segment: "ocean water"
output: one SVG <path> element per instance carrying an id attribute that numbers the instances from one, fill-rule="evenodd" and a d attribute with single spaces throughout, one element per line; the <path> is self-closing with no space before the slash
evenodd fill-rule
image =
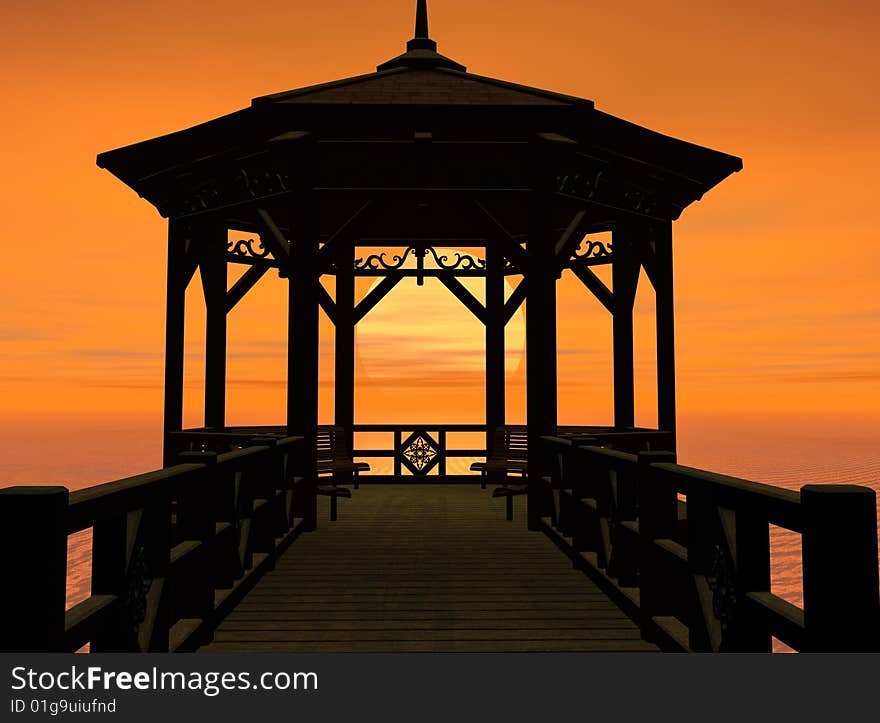
<path id="1" fill-rule="evenodd" d="M 875 419 L 819 416 L 741 418 L 721 415 L 683 415 L 679 422 L 679 460 L 682 464 L 797 490 L 804 484 L 841 483 L 867 485 L 880 492 L 880 415 Z M 150 417 L 86 418 L 49 419 L 31 418 L 0 419 L 0 428 L 5 450 L 0 465 L 0 486 L 59 484 L 74 490 L 158 468 L 161 464 L 160 420 Z M 797 605 L 802 605 L 800 535 L 771 527 L 772 591 Z M 89 592 L 90 574 L 91 531 L 87 530 L 69 537 L 68 607 L 85 598 Z M 448 472 L 464 474 L 471 460 L 449 459 Z"/>
<path id="2" fill-rule="evenodd" d="M 856 419 L 845 417 L 779 417 L 755 420 L 722 417 L 683 419 L 679 426 L 679 463 L 794 490 L 808 484 L 851 484 L 869 486 L 880 493 L 880 419 Z M 771 591 L 800 607 L 803 600 L 800 535 L 771 526 Z"/>

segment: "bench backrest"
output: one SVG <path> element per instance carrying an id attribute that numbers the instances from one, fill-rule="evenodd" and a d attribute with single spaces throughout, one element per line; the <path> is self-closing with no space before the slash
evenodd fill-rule
<path id="1" fill-rule="evenodd" d="M 336 462 L 351 462 L 352 458 L 346 444 L 346 436 L 343 428 L 338 426 L 319 426 L 317 430 L 317 458 L 318 464 L 328 464 Z"/>
<path id="2" fill-rule="evenodd" d="M 528 455 L 528 443 L 527 428 L 523 426 L 502 426 L 495 429 L 492 446 L 488 459 L 495 461 L 519 461 L 526 462 Z"/>

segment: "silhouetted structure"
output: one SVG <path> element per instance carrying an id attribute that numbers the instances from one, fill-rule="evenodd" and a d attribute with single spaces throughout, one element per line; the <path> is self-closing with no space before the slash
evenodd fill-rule
<path id="1" fill-rule="evenodd" d="M 403 53 L 367 75 L 254 99 L 250 107 L 190 129 L 103 154 L 97 160 L 169 218 L 165 400 L 165 466 L 163 470 L 73 493 L 63 488 L 12 488 L 0 491 L 0 546 L 14 594 L 4 596 L 3 649 L 71 650 L 90 640 L 93 650 L 186 650 L 208 643 L 226 615 L 300 533 L 317 527 L 317 472 L 357 471 L 347 460 L 353 430 L 394 433 L 394 478 L 437 470 L 446 482 L 446 457 L 487 455 L 486 470 L 527 472 L 527 527 L 544 531 L 597 585 L 562 602 L 579 615 L 582 645 L 564 644 L 564 627 L 511 644 L 511 630 L 528 630 L 519 618 L 495 637 L 433 639 L 404 615 L 393 619 L 395 636 L 369 637 L 371 615 L 397 615 L 399 607 L 355 608 L 351 639 L 321 635 L 339 591 L 326 568 L 338 559 L 340 537 L 318 531 L 296 558 L 286 558 L 219 634 L 218 648 L 305 651 L 318 639 L 333 649 L 646 649 L 632 625 L 619 619 L 599 590 L 635 620 L 645 640 L 671 650 L 770 650 L 772 635 L 801 650 L 876 649 L 879 612 L 875 494 L 867 488 L 806 486 L 798 493 L 676 465 L 671 224 L 682 210 L 742 165 L 736 158 L 668 137 L 598 111 L 590 101 L 475 75 L 438 52 L 428 33 L 426 2 L 418 1 L 415 35 Z M 405 277 L 438 278 L 486 327 L 486 425 L 411 426 L 354 424 L 354 327 Z M 430 516 L 413 519 L 412 491 L 368 491 L 373 513 L 346 517 L 341 557 L 355 556 L 380 576 L 356 578 L 357 566 L 344 569 L 346 590 L 382 596 L 401 581 L 413 606 L 437 616 L 436 591 L 429 587 L 452 569 L 432 541 L 450 552 L 486 596 L 519 593 L 537 628 L 559 618 L 541 594 L 549 586 L 569 586 L 570 574 L 550 570 L 538 540 L 502 520 L 493 526 L 477 502 L 492 503 L 474 487 L 469 493 L 440 487 Z M 287 428 L 228 428 L 225 424 L 226 316 L 270 268 L 289 280 Z M 556 280 L 569 268 L 614 316 L 614 427 L 558 428 L 556 414 Z M 659 430 L 634 430 L 632 309 L 641 268 L 656 291 Z M 184 292 L 198 268 L 207 306 L 205 429 L 182 431 Z M 527 304 L 527 443 L 505 430 L 504 329 L 523 301 Z M 803 535 L 804 610 L 770 592 L 770 524 Z M 318 438 L 318 309 L 324 310 L 336 326 L 336 429 Z M 64 614 L 67 535 L 93 528 L 92 596 Z M 431 568 L 394 582 L 396 546 L 375 509 L 399 509 L 400 534 L 414 528 Z M 487 450 L 448 450 L 447 433 L 486 431 Z M 287 628 L 271 616 L 279 590 L 290 595 Z M 382 278 L 372 292 L 355 305 L 357 276 Z M 476 299 L 458 279 L 485 278 L 485 304 Z M 449 589 L 450 611 L 467 609 L 469 592 Z M 590 611 L 608 614 L 617 633 L 600 634 Z M 240 280 L 227 289 L 229 263 L 249 265 Z M 613 266 L 611 290 L 592 271 L 600 263 Z M 260 244 L 228 238 L 230 229 L 259 234 Z M 336 276 L 336 300 L 320 285 L 323 274 Z M 508 299 L 504 294 L 505 276 L 523 277 Z M 272 624 L 261 632 L 248 625 L 248 613 Z M 378 246 L 401 249 L 392 260 L 370 250 Z M 437 252 L 439 246 L 462 249 L 453 261 Z M 584 237 L 611 231 L 611 245 Z M 47 573 L 25 585 L 36 568 Z M 504 559 L 514 569 L 497 574 Z M 313 594 L 313 605 L 293 598 Z"/>
<path id="2" fill-rule="evenodd" d="M 614 316 L 614 423 L 617 430 L 634 427 L 632 307 L 640 268 L 644 268 L 656 291 L 659 429 L 675 432 L 675 404 L 671 225 L 685 208 L 742 165 L 740 159 L 662 135 L 596 110 L 592 101 L 471 74 L 462 65 L 439 54 L 429 36 L 425 2 L 419 2 L 415 33 L 404 54 L 380 65 L 375 73 L 257 98 L 248 108 L 177 133 L 101 154 L 97 161 L 154 205 L 169 221 L 165 434 L 182 429 L 184 291 L 196 268 L 201 272 L 207 309 L 205 426 L 225 427 L 226 316 L 269 268 L 290 279 L 287 432 L 315 440 L 318 415 L 318 314 L 321 307 L 336 326 L 335 423 L 351 434 L 354 422 L 354 327 L 404 276 L 437 277 L 486 327 L 486 440 L 505 422 L 504 327 L 523 302 L 527 302 L 527 421 L 533 457 L 541 435 L 556 433 L 556 280 L 569 268 Z M 354 277 L 382 277 L 382 284 L 355 306 Z M 479 302 L 459 281 L 465 275 L 486 279 L 486 304 Z M 259 234 L 262 245 L 226 242 L 229 228 Z M 227 265 L 249 264 L 249 272 L 227 292 Z M 613 265 L 613 292 L 592 271 L 596 264 Z M 523 276 L 519 286 L 505 303 L 504 276 Z M 319 281 L 322 275 L 336 276 L 336 298 L 333 302 Z M 394 260 L 357 249 L 400 247 Z M 584 240 L 587 233 L 612 232 L 612 245 Z M 464 250 L 453 262 L 435 252 L 437 245 Z M 437 440 L 421 434 L 423 443 L 436 448 Z M 411 254 L 419 268 L 404 268 Z"/>

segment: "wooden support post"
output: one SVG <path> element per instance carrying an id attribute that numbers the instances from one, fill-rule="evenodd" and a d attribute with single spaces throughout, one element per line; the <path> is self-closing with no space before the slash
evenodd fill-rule
<path id="1" fill-rule="evenodd" d="M 805 631 L 808 652 L 863 652 L 880 650 L 878 627 L 880 620 L 880 600 L 878 596 L 878 555 L 876 493 L 869 488 L 851 485 L 807 485 L 801 488 L 804 604 Z"/>
<path id="2" fill-rule="evenodd" d="M 660 226 L 654 226 L 655 287 L 657 374 L 658 428 L 673 434 L 673 450 L 676 428 L 676 392 L 675 367 L 673 280 L 672 228 L 671 222 Z"/>
<path id="3" fill-rule="evenodd" d="M 67 520 L 68 490 L 63 487 L 29 487 L 19 486 L 0 490 L 0 547 L 3 551 L 4 569 L 4 592 L 0 609 L 0 648 L 5 652 L 70 652 L 64 650 L 66 580 L 67 572 Z"/>
<path id="4" fill-rule="evenodd" d="M 541 436 L 555 434 L 557 421 L 556 298 L 556 283 L 559 271 L 555 256 L 555 239 L 551 234 L 550 222 L 551 198 L 544 169 L 541 144 L 535 144 L 534 155 L 536 188 L 531 193 L 530 226 L 527 248 L 530 257 L 529 267 L 525 272 L 527 286 L 526 309 L 526 346 L 528 457 L 528 529 L 535 530 L 540 529 L 540 518 L 552 510 L 551 490 L 544 488 L 543 478 L 552 471 L 552 459 L 545 445 L 541 443 Z"/>
<path id="5" fill-rule="evenodd" d="M 502 252 L 490 241 L 486 248 L 486 288 L 485 300 L 486 304 L 485 333 L 485 365 L 486 445 L 487 455 L 491 456 L 496 430 L 505 424 L 505 346 L 504 279 L 503 271 L 504 261 Z"/>
<path id="6" fill-rule="evenodd" d="M 344 243 L 337 251 L 335 342 L 335 424 L 343 429 L 345 449 L 354 450 L 353 437 L 355 381 L 355 279 L 354 274 L 355 248 L 353 243 Z"/>
<path id="7" fill-rule="evenodd" d="M 614 424 L 616 428 L 623 429 L 635 427 L 634 381 L 633 307 L 640 265 L 633 249 L 634 240 L 632 227 L 624 226 L 614 231 L 613 246 L 612 280 L 613 288 L 613 351 L 614 407 Z"/>
<path id="8" fill-rule="evenodd" d="M 183 420 L 184 342 L 185 314 L 185 294 L 189 279 L 186 260 L 186 246 L 188 230 L 180 221 L 169 220 L 168 245 L 166 306 L 164 405 L 164 427 L 163 466 L 167 467 L 173 464 L 173 452 L 169 440 L 169 433 L 181 431 Z"/>
<path id="9" fill-rule="evenodd" d="M 289 434 L 303 436 L 305 445 L 303 476 L 303 494 L 301 511 L 304 517 L 305 530 L 315 530 L 317 525 L 317 469 L 316 465 L 318 401 L 319 320 L 318 282 L 315 254 L 318 246 L 316 209 L 314 195 L 310 189 L 301 188 L 291 210 L 290 225 L 292 232 L 289 274 L 288 390 L 287 421 Z"/>
<path id="10" fill-rule="evenodd" d="M 204 422 L 206 427 L 221 428 L 225 427 L 227 328 L 227 279 L 226 242 L 227 231 L 224 225 L 205 228 L 201 234 L 201 262 L 200 266 L 206 309 L 205 397 Z"/>

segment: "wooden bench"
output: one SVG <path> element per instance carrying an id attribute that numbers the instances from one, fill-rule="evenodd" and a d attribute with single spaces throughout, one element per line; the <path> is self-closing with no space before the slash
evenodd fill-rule
<path id="1" fill-rule="evenodd" d="M 528 440 L 526 426 L 504 426 L 497 428 L 493 436 L 493 442 L 485 462 L 473 462 L 469 469 L 481 472 L 481 488 L 485 489 L 489 482 L 496 482 L 502 485 L 493 490 L 492 496 L 496 498 L 502 497 L 506 498 L 506 520 L 513 520 L 513 497 L 527 494 L 527 487 L 525 480 L 528 470 Z M 508 482 L 509 475 L 519 475 L 524 483 L 512 484 Z"/>
<path id="2" fill-rule="evenodd" d="M 331 484 L 320 484 L 321 477 L 329 475 L 336 478 L 342 475 L 350 475 L 355 489 L 359 488 L 358 476 L 360 472 L 370 470 L 369 464 L 364 462 L 354 462 L 346 441 L 344 428 L 336 426 L 320 426 L 317 432 L 317 473 L 319 481 L 317 488 L 317 494 L 330 497 L 330 521 L 337 521 L 337 501 L 340 497 L 345 498 L 351 498 L 352 494 L 350 489 L 335 482 Z"/>

